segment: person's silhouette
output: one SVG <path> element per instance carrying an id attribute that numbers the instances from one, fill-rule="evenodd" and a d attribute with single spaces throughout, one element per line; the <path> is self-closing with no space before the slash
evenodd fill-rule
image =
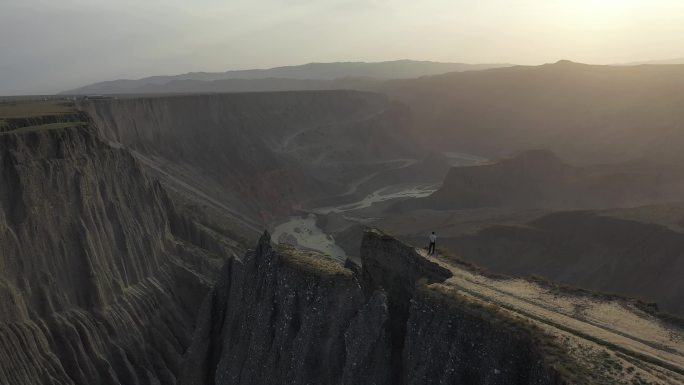
<path id="1" fill-rule="evenodd" d="M 429 242 L 428 255 L 432 255 L 435 254 L 436 241 L 437 237 L 434 231 L 429 235 Z"/>

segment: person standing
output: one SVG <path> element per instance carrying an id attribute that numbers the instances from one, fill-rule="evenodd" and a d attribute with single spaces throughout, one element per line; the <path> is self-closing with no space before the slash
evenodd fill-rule
<path id="1" fill-rule="evenodd" d="M 428 255 L 432 255 L 435 254 L 436 242 L 437 237 L 434 231 L 429 235 L 429 242 Z"/>

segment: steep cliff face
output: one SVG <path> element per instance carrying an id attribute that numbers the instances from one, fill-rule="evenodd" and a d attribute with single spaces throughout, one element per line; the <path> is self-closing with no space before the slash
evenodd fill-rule
<path id="1" fill-rule="evenodd" d="M 406 157 L 414 152 L 407 129 L 408 114 L 406 109 L 377 94 L 347 91 L 321 91 L 181 96 L 87 101 L 78 106 L 90 116 L 99 128 L 102 137 L 130 148 L 152 166 L 169 171 L 177 182 L 196 186 L 213 199 L 239 210 L 248 216 L 259 219 L 285 213 L 303 201 L 344 190 L 348 183 L 368 172 L 362 163 Z"/>
<path id="2" fill-rule="evenodd" d="M 0 134 L 0 310 L 0 383 L 17 385 L 58 384 L 173 384 L 194 326 L 198 305 L 210 286 L 221 259 L 219 243 L 205 239 L 178 215 L 159 184 L 145 175 L 136 161 L 127 151 L 111 147 L 100 140 L 90 127 L 38 130 L 20 134 Z"/>
<path id="3" fill-rule="evenodd" d="M 209 302 L 204 305 L 195 342 L 191 349 L 184 384 L 273 384 L 332 383 L 343 374 L 346 353 L 344 340 L 348 322 L 363 305 L 363 297 L 352 274 L 331 260 L 318 260 L 319 256 L 299 255 L 290 249 L 277 252 L 271 248 L 269 236 L 264 236 L 256 250 L 245 258 L 244 263 L 232 260 L 226 265 L 220 281 Z"/>
<path id="4" fill-rule="evenodd" d="M 4 135 L 0 137 L 2 149 L 2 184 L 0 220 L 3 225 L 0 241 L 5 252 L 3 271 L 10 287 L 21 289 L 29 309 L 40 316 L 75 307 L 108 306 L 125 287 L 135 284 L 158 270 L 169 240 L 166 212 L 162 204 L 160 186 L 143 177 L 133 158 L 126 151 L 110 148 L 87 131 L 67 129 L 20 135 Z"/>
<path id="5" fill-rule="evenodd" d="M 493 315 L 456 300 L 454 296 L 424 284 L 442 281 L 450 275 L 448 271 L 418 256 L 412 249 L 385 235 L 371 230 L 364 241 L 364 265 L 360 276 L 321 255 L 313 255 L 287 248 L 274 251 L 267 234 L 262 237 L 256 249 L 248 254 L 243 261 L 231 260 L 225 267 L 217 285 L 200 311 L 199 324 L 183 370 L 182 384 L 418 384 L 467 383 L 490 384 L 562 384 L 561 376 L 545 362 L 543 352 L 530 332 L 502 326 Z"/>

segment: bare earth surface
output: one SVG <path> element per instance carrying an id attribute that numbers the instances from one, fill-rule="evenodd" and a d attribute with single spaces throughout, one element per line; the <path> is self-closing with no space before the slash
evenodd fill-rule
<path id="1" fill-rule="evenodd" d="M 425 250 L 420 249 L 419 253 L 428 259 L 450 270 L 454 275 L 442 285 L 461 294 L 497 307 L 515 317 L 519 317 L 535 324 L 560 341 L 575 358 L 597 371 L 605 371 L 606 378 L 611 378 L 615 383 L 636 384 L 656 383 L 661 384 L 684 384 L 684 330 L 661 320 L 620 299 L 593 297 L 563 293 L 561 289 L 548 288 L 536 283 L 521 279 L 504 279 L 487 277 L 458 266 L 443 256 L 427 256 Z"/>

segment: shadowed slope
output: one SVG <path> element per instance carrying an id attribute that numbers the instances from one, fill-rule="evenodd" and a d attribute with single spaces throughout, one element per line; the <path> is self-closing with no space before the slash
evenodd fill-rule
<path id="1" fill-rule="evenodd" d="M 450 210 L 490 207 L 503 208 L 583 209 L 613 207 L 627 207 L 657 203 L 678 201 L 684 193 L 684 168 L 659 164 L 642 160 L 613 164 L 578 167 L 568 165 L 549 151 L 538 150 L 523 152 L 490 164 L 466 167 L 455 167 L 451 169 L 440 189 L 428 197 L 403 201 L 391 207 L 390 211 L 417 209 Z"/>
<path id="2" fill-rule="evenodd" d="M 683 161 L 680 150 L 684 145 L 684 111 L 681 107 L 684 102 L 684 66 L 594 66 L 562 61 L 557 63 L 538 66 L 520 66 L 482 71 L 448 74 L 411 80 L 395 81 L 382 86 L 382 90 L 411 107 L 427 145 L 442 150 L 465 150 L 481 155 L 499 156 L 532 148 L 546 148 L 573 162 L 589 163 L 626 160 L 644 156 L 651 156 L 678 162 Z"/>

